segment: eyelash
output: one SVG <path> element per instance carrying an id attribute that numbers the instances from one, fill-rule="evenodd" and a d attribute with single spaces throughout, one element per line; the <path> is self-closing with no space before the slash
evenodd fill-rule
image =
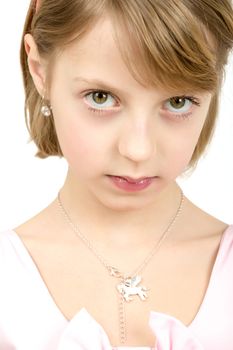
<path id="1" fill-rule="evenodd" d="M 165 102 L 169 101 L 170 99 L 175 98 L 185 99 L 191 102 L 192 104 L 198 106 L 199 108 L 201 104 L 197 98 L 193 96 L 182 95 L 180 96 L 173 96 L 166 100 Z M 165 109 L 166 112 L 174 117 L 179 119 L 183 118 L 185 120 L 190 118 L 192 114 L 192 112 L 183 113 L 173 112 L 170 111 Z M 113 111 L 109 108 L 110 109 L 104 108 L 94 108 L 89 105 L 88 106 L 88 110 L 99 115 L 107 114 L 107 113 Z M 103 90 L 93 90 L 91 91 L 90 91 L 86 94 L 83 96 L 85 97 L 89 96 L 95 93 L 102 93 L 110 96 L 114 99 L 116 100 L 116 99 L 111 93 L 111 92 Z"/>
<path id="2" fill-rule="evenodd" d="M 201 105 L 200 101 L 195 97 L 193 96 L 181 95 L 183 96 L 175 96 L 170 98 L 172 98 L 177 97 L 183 99 L 185 99 L 191 102 L 193 106 L 194 105 L 200 107 Z M 168 111 L 172 116 L 179 119 L 180 118 L 182 118 L 186 120 L 190 118 L 192 114 L 192 111 L 185 113 L 177 113 L 169 111 Z M 168 101 L 171 99 L 166 100 Z"/>

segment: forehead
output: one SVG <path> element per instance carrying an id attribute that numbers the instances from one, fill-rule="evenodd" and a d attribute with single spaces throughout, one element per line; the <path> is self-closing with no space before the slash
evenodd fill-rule
<path id="1" fill-rule="evenodd" d="M 116 86 L 121 86 L 127 82 L 132 84 L 136 82 L 123 58 L 116 41 L 115 32 L 111 19 L 105 18 L 95 24 L 91 30 L 84 36 L 80 39 L 73 42 L 63 50 L 56 63 L 55 68 L 63 71 L 66 76 L 72 79 L 76 76 L 83 75 L 90 79 L 96 78 L 111 82 Z"/>
<path id="2" fill-rule="evenodd" d="M 68 64 L 71 62 L 78 67 L 81 63 L 85 65 L 85 63 L 89 65 L 97 65 L 101 71 L 102 68 L 108 69 L 112 66 L 117 63 L 123 63 L 121 54 L 117 45 L 114 33 L 115 33 L 112 23 L 109 18 L 104 18 L 99 21 L 80 39 L 76 40 L 66 47 L 62 54 L 59 58 L 64 64 Z"/>
<path id="3" fill-rule="evenodd" d="M 102 16 L 81 38 L 75 39 L 66 46 L 59 57 L 58 64 L 62 65 L 66 68 L 67 75 L 74 71 L 82 69 L 88 70 L 90 75 L 98 70 L 99 75 L 108 75 L 113 79 L 121 83 L 121 77 L 133 79 L 145 86 L 157 87 L 174 90 L 184 87 L 194 91 L 195 90 L 211 91 L 211 87 L 215 85 L 216 77 L 216 73 L 211 66 L 212 62 L 200 64 L 204 55 L 200 48 L 200 58 L 192 42 L 188 43 L 183 43 L 184 47 L 180 49 L 181 44 L 174 39 L 174 49 L 170 43 L 166 43 L 166 34 L 159 41 L 156 33 L 154 38 L 150 38 L 151 42 L 147 48 L 147 34 L 138 40 L 138 35 L 130 36 L 126 28 L 115 23 L 110 16 Z M 205 42 L 210 39 L 206 30 L 203 34 Z M 177 52 L 176 44 L 179 47 L 181 52 Z M 195 52 L 195 58 L 192 54 L 193 49 Z M 165 46 L 164 52 L 160 49 Z"/>

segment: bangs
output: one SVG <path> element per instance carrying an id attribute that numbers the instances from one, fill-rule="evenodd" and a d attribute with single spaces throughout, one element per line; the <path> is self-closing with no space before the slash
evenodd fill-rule
<path id="1" fill-rule="evenodd" d="M 182 1 L 166 0 L 149 2 L 151 1 L 131 0 L 126 1 L 118 0 L 110 0 L 108 9 L 114 25 L 117 44 L 124 60 L 134 78 L 142 85 L 165 88 L 171 90 L 181 90 L 204 91 L 213 92 L 217 90 L 219 86 L 219 75 L 217 71 L 216 52 L 214 40 L 208 32 L 204 25 L 199 21 Z"/>

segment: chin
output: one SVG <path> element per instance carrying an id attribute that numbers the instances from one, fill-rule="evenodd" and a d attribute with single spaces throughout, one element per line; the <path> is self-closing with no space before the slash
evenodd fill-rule
<path id="1" fill-rule="evenodd" d="M 126 196 L 123 198 L 119 198 L 104 200 L 101 197 L 101 204 L 107 209 L 114 211 L 123 212 L 130 211 L 134 211 L 141 210 L 153 203 L 153 199 L 151 198 L 143 198 L 145 199 L 139 198 Z"/>

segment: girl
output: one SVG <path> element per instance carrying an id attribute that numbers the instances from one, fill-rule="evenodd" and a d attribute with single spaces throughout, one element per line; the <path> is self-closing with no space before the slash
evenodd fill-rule
<path id="1" fill-rule="evenodd" d="M 194 168 L 211 139 L 216 121 L 219 95 L 226 63 L 233 44 L 233 11 L 230 0 L 68 0 L 43 0 L 31 2 L 25 24 L 21 49 L 21 60 L 26 96 L 26 119 L 31 138 L 38 147 L 37 157 L 44 158 L 55 155 L 66 159 L 69 167 L 64 184 L 54 201 L 40 213 L 21 225 L 0 235 L 0 349 L 34 350 L 111 349 L 136 348 L 140 349 L 175 350 L 229 350 L 233 348 L 233 267 L 233 227 L 204 212 L 185 197 L 176 180 L 179 175 Z"/>

